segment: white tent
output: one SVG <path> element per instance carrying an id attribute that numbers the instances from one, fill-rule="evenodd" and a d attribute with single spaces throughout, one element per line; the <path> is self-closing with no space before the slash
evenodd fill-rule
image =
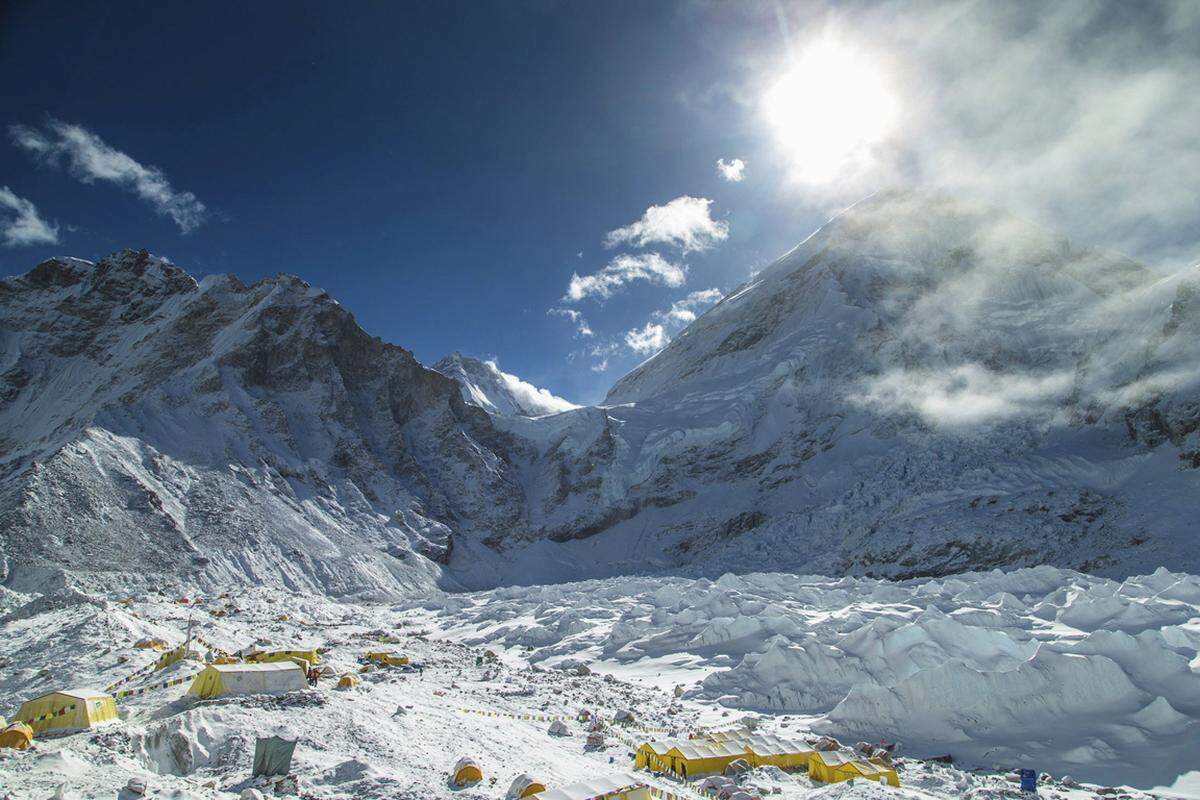
<path id="1" fill-rule="evenodd" d="M 610 800 L 651 800 L 646 784 L 630 773 L 615 773 L 615 774 L 557 788 L 552 788 L 532 796 L 541 800 L 590 800 L 608 795 Z"/>
<path id="2" fill-rule="evenodd" d="M 304 669 L 297 663 L 290 661 L 279 662 L 246 664 L 240 663 L 219 665 L 213 663 L 197 674 L 189 690 L 189 694 L 207 698 L 230 695 L 265 694 L 278 694 L 308 688 Z"/>

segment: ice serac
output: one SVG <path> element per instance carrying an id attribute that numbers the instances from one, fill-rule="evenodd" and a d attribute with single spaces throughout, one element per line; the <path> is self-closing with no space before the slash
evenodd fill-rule
<path id="1" fill-rule="evenodd" d="M 644 559 L 750 569 L 763 565 L 902 576 L 1041 562 L 1115 574 L 1170 563 L 1195 569 L 1198 550 L 1186 499 L 1196 492 L 1199 462 L 1197 270 L 1164 278 L 1125 257 L 1075 246 L 1049 231 L 997 210 L 925 193 L 874 196 L 847 210 L 696 320 L 662 351 L 616 383 L 605 401 L 613 445 L 587 475 L 609 500 L 590 506 L 591 522 L 576 523 L 581 535 L 602 527 L 616 550 Z"/>
<path id="2" fill-rule="evenodd" d="M 161 581 L 182 579 L 201 584 L 258 582 L 337 594 L 393 594 L 432 587 L 452 552 L 456 531 L 508 529 L 521 514 L 521 493 L 504 458 L 509 437 L 493 428 L 487 414 L 463 402 L 455 382 L 420 365 L 409 352 L 366 335 L 342 306 L 297 278 L 281 275 L 248 286 L 227 275 L 198 282 L 172 264 L 142 252 L 124 251 L 97 263 L 57 258 L 0 284 L 0 540 L 4 577 L 12 586 L 43 584 L 64 569 L 101 581 L 128 572 Z"/>
<path id="3" fill-rule="evenodd" d="M 439 361 L 433 368 L 459 383 L 464 400 L 494 414 L 510 416 L 514 415 L 536 417 L 572 410 L 577 406 L 541 388 L 536 387 L 511 374 L 503 372 L 494 360 L 480 360 L 455 352 Z"/>

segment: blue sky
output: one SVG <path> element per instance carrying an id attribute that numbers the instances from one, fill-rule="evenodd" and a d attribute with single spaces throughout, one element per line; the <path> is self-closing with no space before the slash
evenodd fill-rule
<path id="1" fill-rule="evenodd" d="M 939 4 L 887 4 L 719 4 L 688 2 L 353 4 L 316 3 L 200 4 L 16 2 L 0 10 L 0 122 L 0 222 L 11 232 L 0 248 L 0 272 L 16 274 L 55 253 L 97 258 L 122 247 L 148 248 L 196 274 L 231 272 L 248 281 L 283 270 L 326 289 L 354 313 L 365 330 L 406 347 L 428 365 L 452 350 L 498 359 L 502 368 L 577 402 L 591 402 L 704 306 L 802 239 L 835 209 L 875 189 L 912 182 L 997 195 L 1075 233 L 1143 255 L 1183 260 L 1195 254 L 1193 239 L 1170 231 L 1137 238 L 1139 216 L 1164 217 L 1150 202 L 1106 217 L 1068 193 L 1027 192 L 1033 181 L 976 185 L 989 166 L 1007 174 L 1057 145 L 1105 106 L 1085 92 L 1097 80 L 1179 72 L 1179 86 L 1168 82 L 1145 95 L 1182 115 L 1181 129 L 1197 119 L 1187 93 L 1189 24 L 1160 25 L 1181 41 L 1157 42 L 1152 62 L 1100 63 L 1057 43 L 1066 24 L 1081 38 L 1113 34 L 1077 27 L 1102 15 L 1085 3 L 1070 23 L 1063 12 L 999 12 L 993 5 L 957 4 L 952 16 Z M 805 82 L 764 113 L 763 97 L 831 37 L 839 49 L 812 69 L 843 75 L 826 93 Z M 1196 190 L 1176 169 L 1130 177 L 1192 214 Z M 1063 74 L 1055 87 L 1037 85 L 1046 65 L 1005 61 L 1012 44 L 1036 35 Z M 1113 173 L 1103 151 L 1091 162 L 1042 161 L 1057 186 Z M 989 81 L 990 113 L 1008 111 L 1001 136 L 980 129 L 970 80 Z M 1121 20 L 1121 35 L 1154 33 L 1156 20 Z M 1191 158 L 1183 137 L 1144 145 Z M 1110 143 L 1113 159 L 1128 149 L 1144 119 L 1131 118 L 1129 140 Z M 1041 92 L 1061 116 L 1021 109 Z M 717 160 L 745 162 L 739 182 L 722 176 Z M 1087 197 L 1125 193 L 1128 185 L 1104 185 Z M 847 137 L 861 139 L 857 152 L 835 151 Z M 564 313 L 582 314 L 591 336 Z M 836 143 L 808 132 L 832 129 Z"/>

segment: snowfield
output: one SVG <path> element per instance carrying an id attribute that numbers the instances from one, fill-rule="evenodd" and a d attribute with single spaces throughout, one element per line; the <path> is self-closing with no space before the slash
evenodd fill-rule
<path id="1" fill-rule="evenodd" d="M 288 695 L 197 701 L 185 696 L 186 684 L 118 701 L 122 721 L 87 733 L 37 739 L 31 751 L 0 750 L 0 796 L 130 797 L 120 790 L 131 777 L 145 778 L 154 797 L 230 798 L 248 786 L 254 736 L 276 733 L 300 739 L 293 765 L 302 798 L 500 797 L 516 775 L 525 771 L 551 787 L 630 769 L 632 748 L 640 741 L 760 716 L 763 730 L 785 736 L 831 734 L 845 743 L 896 741 L 901 790 L 868 784 L 816 786 L 806 776 L 760 767 L 743 782 L 787 798 L 994 798 L 1018 796 L 1010 771 L 1026 766 L 1054 776 L 1041 784 L 1043 797 L 1095 798 L 1097 786 L 1122 786 L 1127 797 L 1200 795 L 1200 577 L 1163 571 L 1121 582 L 1045 567 L 904 581 L 777 574 L 726 575 L 718 580 L 630 577 L 432 597 L 389 605 L 360 605 L 260 588 L 178 602 L 180 587 L 164 587 L 163 594 L 99 597 L 64 588 L 41 597 L 0 590 L 0 692 L 10 719 L 20 701 L 68 685 L 107 686 L 154 658 L 132 643 L 150 636 L 181 643 L 190 617 L 203 640 L 230 652 L 243 647 L 328 648 L 322 660 L 334 668 L 317 689 Z M 334 690 L 335 679 L 369 649 L 394 649 L 423 664 L 423 671 L 373 670 L 352 690 Z M 653 731 L 613 730 L 601 749 L 585 749 L 586 728 L 574 718 L 583 707 L 606 717 L 629 707 Z M 478 760 L 485 781 L 461 791 L 447 787 L 447 771 L 464 754 Z M 186 660 L 129 684 L 132 688 L 190 674 L 201 666 Z M 548 719 L 517 719 L 503 715 L 566 716 L 571 736 L 551 737 Z M 700 797 L 689 787 L 641 772 L 650 783 L 689 798 Z M 954 766 L 921 759 L 953 755 Z"/>

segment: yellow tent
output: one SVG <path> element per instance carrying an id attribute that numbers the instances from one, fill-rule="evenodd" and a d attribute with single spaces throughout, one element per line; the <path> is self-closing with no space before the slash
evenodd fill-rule
<path id="1" fill-rule="evenodd" d="M 277 663 L 210 665 L 196 675 L 188 693 L 205 699 L 230 695 L 265 694 L 278 694 L 305 689 L 308 685 L 303 667 L 292 661 L 282 661 Z"/>
<path id="2" fill-rule="evenodd" d="M 306 650 L 253 651 L 243 656 L 244 660 L 249 663 L 269 663 L 280 662 L 298 658 L 307 661 L 310 666 L 319 663 L 319 653 L 314 649 Z"/>
<path id="3" fill-rule="evenodd" d="M 668 754 L 679 742 L 675 740 L 646 742 L 640 745 L 635 754 L 634 764 L 635 768 L 646 769 L 663 772 L 671 769 Z"/>
<path id="4" fill-rule="evenodd" d="M 0 731 L 0 748 L 5 748 L 23 750 L 28 748 L 33 738 L 33 729 L 28 725 L 21 722 L 15 722 Z"/>
<path id="5" fill-rule="evenodd" d="M 134 647 L 138 649 L 150 649 L 158 651 L 162 651 L 168 647 L 168 643 L 164 640 L 159 638 L 145 638 L 135 642 Z"/>
<path id="6" fill-rule="evenodd" d="M 388 666 L 401 666 L 406 665 L 410 662 L 407 656 L 400 655 L 390 651 L 374 651 L 366 653 L 366 660 Z"/>
<path id="7" fill-rule="evenodd" d="M 785 769 L 803 769 L 808 763 L 814 749 L 803 742 L 794 741 L 771 735 L 747 735 L 740 738 L 731 738 L 727 741 L 742 747 L 748 755 L 748 761 L 755 767 L 769 765 Z"/>
<path id="8" fill-rule="evenodd" d="M 357 685 L 359 681 L 357 676 L 352 673 L 346 673 L 341 676 L 336 687 L 346 689 L 353 688 Z"/>
<path id="9" fill-rule="evenodd" d="M 482 771 L 476 762 L 472 759 L 468 757 L 462 757 L 455 765 L 452 774 L 452 783 L 457 787 L 463 787 L 477 782 L 482 780 Z"/>
<path id="10" fill-rule="evenodd" d="M 72 689 L 50 693 L 23 703 L 18 711 L 16 719 L 29 725 L 35 734 L 51 731 L 81 730 L 116 721 L 118 717 L 113 697 L 97 690 L 87 689 Z"/>
<path id="11" fill-rule="evenodd" d="M 745 749 L 730 742 L 702 742 L 698 740 L 690 741 L 679 741 L 667 752 L 666 757 L 670 771 L 683 778 L 690 778 L 721 773 L 732 761 L 746 756 Z"/>
<path id="12" fill-rule="evenodd" d="M 835 751 L 814 751 L 809 760 L 809 775 L 813 780 L 829 783 L 838 782 L 859 777 L 899 787 L 898 775 L 893 768 L 878 760 L 864 758 L 855 753 Z"/>

